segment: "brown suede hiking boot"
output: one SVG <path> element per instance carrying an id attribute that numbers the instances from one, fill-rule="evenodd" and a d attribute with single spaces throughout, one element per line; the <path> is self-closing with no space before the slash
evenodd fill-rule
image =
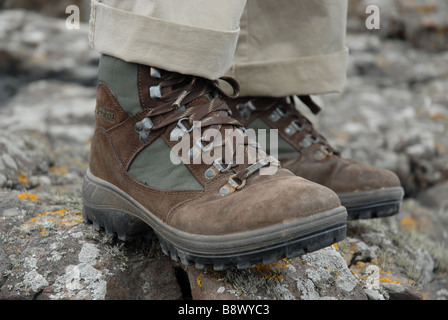
<path id="1" fill-rule="evenodd" d="M 330 245 L 345 238 L 347 212 L 333 191 L 294 175 L 289 171 L 278 167 L 278 161 L 260 150 L 252 154 L 254 162 L 248 161 L 250 151 L 257 146 L 245 137 L 239 123 L 230 116 L 231 112 L 223 99 L 216 83 L 205 79 L 173 73 L 127 62 L 103 55 L 100 62 L 96 114 L 96 126 L 91 148 L 90 162 L 83 186 L 84 218 L 98 229 L 103 228 L 110 234 L 116 233 L 122 241 L 134 233 L 155 231 L 165 253 L 187 265 L 194 264 L 199 268 L 212 267 L 217 270 L 235 266 L 245 268 L 258 263 L 272 263 L 284 257 L 292 257 Z M 228 130 L 244 139 L 238 140 L 244 151 L 244 163 L 238 163 L 235 154 L 236 144 L 229 144 L 229 139 L 219 140 L 217 134 Z M 220 149 L 227 153 L 218 158 Z M 210 132 L 215 133 L 214 140 L 209 136 Z M 175 149 L 180 145 L 190 147 Z"/>
<path id="2" fill-rule="evenodd" d="M 391 216 L 400 210 L 404 192 L 398 177 L 393 172 L 372 167 L 354 160 L 342 158 L 338 152 L 332 148 L 326 139 L 316 131 L 312 124 L 297 108 L 293 97 L 286 98 L 252 98 L 228 99 L 227 102 L 236 118 L 248 129 L 269 129 L 278 129 L 278 157 L 283 167 L 289 169 L 295 174 L 311 181 L 324 185 L 337 193 L 343 206 L 347 207 L 348 219 L 360 219 Z M 315 104 L 308 95 L 298 97 L 315 115 L 320 111 L 320 107 Z M 271 149 L 268 145 L 266 152 L 271 154 Z"/>

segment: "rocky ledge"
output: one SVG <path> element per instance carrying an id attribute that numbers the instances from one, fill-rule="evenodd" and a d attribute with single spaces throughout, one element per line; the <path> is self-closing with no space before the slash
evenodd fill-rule
<path id="1" fill-rule="evenodd" d="M 397 172 L 406 190 L 406 197 L 400 214 L 387 218 L 349 222 L 347 239 L 321 250 L 269 265 L 259 265 L 247 270 L 203 271 L 173 262 L 161 252 L 158 242 L 149 235 L 129 242 L 121 242 L 83 222 L 80 189 L 88 161 L 89 146 L 94 124 L 96 54 L 90 50 L 87 41 L 88 26 L 83 22 L 80 30 L 67 30 L 63 19 L 46 17 L 24 10 L 2 10 L 0 18 L 0 115 L 0 299 L 55 300 L 153 299 L 158 300 L 256 299 L 301 300 L 334 299 L 343 300 L 448 299 L 448 233 L 448 94 L 448 54 L 427 44 L 428 51 L 404 32 L 399 36 L 362 29 L 363 16 L 355 5 L 351 10 L 347 43 L 351 50 L 347 87 L 344 93 L 317 97 L 324 111 L 310 118 L 344 155 Z M 418 30 L 432 34 L 425 24 Z M 406 15 L 401 22 L 400 26 L 407 26 Z M 412 30 L 420 26 L 412 19 Z M 437 1 L 416 1 L 438 5 Z M 353 1 L 362 8 L 362 1 Z"/>

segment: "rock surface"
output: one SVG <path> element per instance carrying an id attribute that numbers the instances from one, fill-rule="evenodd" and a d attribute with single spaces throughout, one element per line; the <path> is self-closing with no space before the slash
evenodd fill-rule
<path id="1" fill-rule="evenodd" d="M 407 1 L 387 2 L 379 2 L 385 30 L 365 30 L 364 1 L 352 1 L 347 42 L 351 50 L 347 87 L 343 93 L 316 97 L 323 107 L 321 114 L 309 117 L 343 154 L 383 168 L 391 169 L 399 175 L 407 195 L 400 214 L 391 218 L 349 222 L 347 239 L 330 247 L 293 259 L 286 259 L 270 265 L 259 265 L 247 270 L 229 270 L 221 272 L 184 267 L 172 261 L 161 252 L 157 241 L 149 236 L 124 243 L 82 222 L 80 190 L 83 175 L 88 163 L 89 142 L 93 131 L 97 54 L 89 49 L 87 38 L 88 28 L 84 22 L 79 30 L 66 30 L 63 19 L 46 17 L 26 10 L 1 10 L 0 16 L 0 114 L 0 299 L 43 300 L 191 299 L 195 300 L 248 299 L 307 300 L 328 299 L 351 300 L 426 299 L 448 299 L 448 232 L 448 89 L 448 55 L 437 40 L 412 38 L 405 30 L 419 28 L 431 32 L 412 17 L 418 16 L 434 18 L 441 27 L 448 12 L 443 1 L 420 1 L 396 22 L 393 14 Z M 392 31 L 391 25 L 399 25 L 402 31 Z M 424 16 L 421 5 L 430 13 Z M 440 6 L 440 10 L 431 10 L 433 5 Z"/>

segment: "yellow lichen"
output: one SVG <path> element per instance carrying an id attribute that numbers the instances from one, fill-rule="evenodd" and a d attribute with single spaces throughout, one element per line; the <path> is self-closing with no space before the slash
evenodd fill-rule
<path id="1" fill-rule="evenodd" d="M 204 274 L 202 273 L 197 277 L 196 281 L 198 286 L 201 287 L 203 286 L 201 278 Z"/>
<path id="2" fill-rule="evenodd" d="M 66 166 L 62 165 L 63 166 L 54 166 L 50 167 L 50 171 L 60 176 L 61 176 L 65 175 L 68 171 L 68 168 Z"/>
<path id="3" fill-rule="evenodd" d="M 71 211 L 68 209 L 60 209 L 55 211 L 46 211 L 43 213 L 37 213 L 35 217 L 31 218 L 23 224 L 24 225 L 20 228 L 23 234 L 27 234 L 34 230 L 40 230 L 40 235 L 47 235 L 49 230 L 66 228 L 82 222 L 83 220 L 82 213 L 79 211 Z"/>
<path id="4" fill-rule="evenodd" d="M 380 278 L 379 281 L 385 283 L 399 284 L 403 284 L 400 281 L 388 279 L 389 278 Z"/>
<path id="5" fill-rule="evenodd" d="M 254 270 L 260 272 L 263 277 L 267 279 L 273 279 L 278 281 L 279 280 L 283 279 L 283 275 L 279 274 L 279 270 L 286 269 L 288 269 L 288 264 L 289 266 L 290 262 L 286 257 L 278 262 L 269 264 L 267 265 L 260 264 L 256 266 L 251 268 L 251 270 Z"/>
<path id="6" fill-rule="evenodd" d="M 38 197 L 39 199 L 38 195 L 37 195 L 30 193 L 22 193 L 18 195 L 17 198 L 21 200 L 25 200 L 28 199 L 32 201 L 33 202 L 37 201 Z"/>
<path id="7" fill-rule="evenodd" d="M 416 230 L 418 227 L 418 221 L 415 219 L 411 217 L 405 217 L 400 220 L 400 224 L 402 225 L 404 229 L 409 230 L 407 231 Z"/>
<path id="8" fill-rule="evenodd" d="M 27 175 L 22 174 L 24 173 L 19 173 L 17 178 L 18 178 L 19 181 L 26 185 L 28 184 L 28 180 L 26 176 Z"/>

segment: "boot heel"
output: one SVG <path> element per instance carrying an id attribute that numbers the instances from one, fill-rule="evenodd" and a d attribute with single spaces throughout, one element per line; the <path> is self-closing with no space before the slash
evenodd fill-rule
<path id="1" fill-rule="evenodd" d="M 152 228 L 142 220 L 129 212 L 133 212 L 132 208 L 126 201 L 122 199 L 111 189 L 89 178 L 87 173 L 84 180 L 82 194 L 83 192 L 83 217 L 86 223 L 92 223 L 96 230 L 104 229 L 108 235 L 112 235 L 116 234 L 120 240 L 125 240 L 139 235 L 143 233 L 153 233 Z"/>

